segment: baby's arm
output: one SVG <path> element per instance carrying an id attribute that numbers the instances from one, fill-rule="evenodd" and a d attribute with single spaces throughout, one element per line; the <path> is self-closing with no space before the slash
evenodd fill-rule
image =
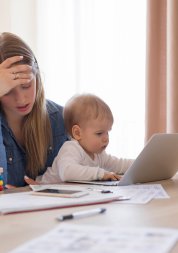
<path id="1" fill-rule="evenodd" d="M 65 142 L 59 151 L 59 152 L 52 165 L 52 167 L 48 167 L 46 172 L 41 176 L 38 176 L 35 180 L 41 184 L 55 183 L 64 181 L 81 180 L 88 180 L 86 181 L 95 180 L 102 180 L 104 175 L 105 170 L 98 167 L 94 167 L 86 166 L 82 165 L 82 158 L 83 152 L 82 148 L 75 143 L 71 141 L 72 142 Z"/>
<path id="2" fill-rule="evenodd" d="M 124 159 L 122 158 L 120 159 L 114 156 L 109 155 L 104 152 L 102 154 L 102 160 L 104 164 L 103 163 L 103 168 L 108 169 L 106 170 L 111 171 L 118 174 L 124 174 L 134 161 L 134 159 Z"/>
<path id="3" fill-rule="evenodd" d="M 98 167 L 91 167 L 87 165 L 84 164 L 83 159 L 83 152 L 84 152 L 81 147 L 72 142 L 71 143 L 67 142 L 65 146 L 64 144 L 63 146 L 59 152 L 57 157 L 56 157 L 52 166 L 52 170 L 58 171 L 61 179 L 64 181 L 81 180 L 91 181 L 92 180 L 102 180 L 104 175 L 105 170 Z"/>
<path id="4" fill-rule="evenodd" d="M 43 175 L 39 176 L 36 177 L 36 181 L 40 184 L 44 184 L 55 183 L 63 182 L 64 181 L 60 178 L 58 170 L 53 169 L 52 167 L 48 167 L 46 171 Z"/>

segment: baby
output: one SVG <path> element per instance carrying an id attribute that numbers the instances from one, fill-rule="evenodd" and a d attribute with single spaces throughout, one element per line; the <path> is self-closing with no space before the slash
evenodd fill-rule
<path id="1" fill-rule="evenodd" d="M 66 141 L 61 148 L 51 167 L 48 168 L 44 175 L 36 180 L 42 184 L 55 183 L 64 181 L 81 180 L 85 180 L 89 181 L 96 180 L 117 180 L 121 177 L 114 173 L 123 174 L 130 166 L 134 160 L 128 159 L 119 159 L 106 153 L 105 150 L 109 143 L 109 131 L 111 131 L 113 123 L 113 116 L 111 111 L 107 104 L 97 96 L 90 94 L 85 94 L 81 95 L 76 95 L 69 100 L 65 106 L 63 112 L 67 136 L 71 138 L 71 141 Z"/>

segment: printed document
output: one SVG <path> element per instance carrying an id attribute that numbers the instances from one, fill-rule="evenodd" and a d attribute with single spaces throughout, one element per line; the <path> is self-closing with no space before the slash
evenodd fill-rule
<path id="1" fill-rule="evenodd" d="M 91 226 L 73 225 L 69 223 L 64 223 L 59 225 L 53 230 L 42 236 L 32 240 L 21 246 L 9 252 L 10 253 L 54 253 L 58 252 L 71 253 L 77 252 L 94 253 L 109 253 L 114 252 L 131 253 L 168 253 L 178 240 L 178 229 L 158 228 L 149 227 L 137 228 L 123 228 L 103 227 Z"/>

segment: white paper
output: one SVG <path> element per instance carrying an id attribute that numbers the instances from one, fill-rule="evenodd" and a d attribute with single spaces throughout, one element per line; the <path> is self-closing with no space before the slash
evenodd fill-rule
<path id="1" fill-rule="evenodd" d="M 139 191 L 140 193 L 141 194 L 137 194 L 137 198 L 135 199 L 135 203 L 138 202 L 138 204 L 140 200 L 144 200 L 144 196 L 145 198 L 145 200 L 152 196 L 153 199 L 168 199 L 170 198 L 168 194 L 166 192 L 161 185 L 162 184 L 154 184 L 150 185 L 134 185 L 124 186 L 120 186 L 118 187 L 122 189 L 122 191 L 127 189 L 127 194 L 124 195 L 128 196 L 130 191 L 131 193 L 133 190 L 133 193 L 131 195 L 130 193 L 131 200 L 125 202 L 128 203 L 134 203 L 134 199 L 132 198 L 133 194 L 135 196 L 134 190 L 135 191 Z M 156 193 L 155 195 L 153 194 Z"/>
<path id="2" fill-rule="evenodd" d="M 156 199 L 167 199 L 171 198 L 169 196 L 161 185 L 162 184 L 153 184 L 149 185 L 131 185 L 130 187 L 137 189 L 152 190 L 157 190 L 160 192 L 153 198 Z M 125 187 L 124 185 L 123 187 Z"/>
<path id="3" fill-rule="evenodd" d="M 91 189 L 97 189 L 95 190 L 102 188 L 100 189 L 108 190 L 112 191 L 114 194 L 118 194 L 120 196 L 124 196 L 132 198 L 130 200 L 122 201 L 122 204 L 127 203 L 142 204 L 146 204 L 150 201 L 159 193 L 160 189 L 149 187 L 143 185 L 139 185 L 119 186 L 114 186 L 110 187 L 106 186 L 98 186 L 94 188 L 93 186 L 86 187 L 86 184 L 84 189 L 82 186 L 82 189 L 88 190 Z M 49 185 L 45 185 L 35 186 L 31 185 L 31 188 L 35 191 L 36 191 L 49 188 L 53 188 L 56 186 Z M 73 190 L 77 190 L 81 189 L 81 186 L 70 186 Z M 106 194 L 103 195 L 107 195 L 107 192 Z"/>
<path id="4" fill-rule="evenodd" d="M 150 185 L 140 185 L 148 189 L 159 189 L 159 193 L 153 198 L 155 199 L 169 199 L 170 197 L 166 192 L 162 186 L 160 185 L 162 184 L 154 184 Z"/>
<path id="5" fill-rule="evenodd" d="M 75 199 L 71 199 L 55 197 L 37 196 L 29 195 L 29 192 L 8 194 L 1 195 L 0 202 L 0 213 L 17 212 L 17 211 L 34 210 L 43 209 L 47 208 L 72 205 L 77 205 L 89 203 L 93 203 L 110 200 L 112 199 L 116 199 L 120 196 L 131 197 L 130 200 L 119 201 L 114 203 L 127 204 L 146 204 L 154 198 L 170 198 L 160 184 L 144 185 L 115 186 L 102 186 L 88 185 L 83 185 L 50 185 L 41 185 L 31 186 L 35 191 L 44 189 L 49 188 L 57 189 L 61 189 L 80 190 L 89 191 L 89 195 L 84 196 L 80 198 Z M 114 193 L 104 194 L 91 189 L 98 189 L 109 190 Z"/>
<path id="6" fill-rule="evenodd" d="M 77 198 L 68 198 L 45 196 L 38 196 L 30 195 L 30 192 L 19 193 L 5 194 L 1 195 L 0 200 L 0 213 L 16 212 L 21 211 L 30 210 L 34 210 L 50 208 L 55 207 L 61 207 L 74 205 L 83 205 L 89 203 L 96 203 L 101 202 L 118 199 L 120 195 L 120 193 L 116 192 L 117 193 L 104 194 L 94 191 L 89 191 L 88 195 Z M 81 190 L 86 191 L 82 188 L 80 187 L 74 187 L 55 185 L 51 185 L 47 186 L 42 186 L 45 187 L 50 187 L 54 189 L 64 189 Z M 41 187 L 41 186 L 36 187 L 35 186 L 36 189 Z"/>
<path id="7" fill-rule="evenodd" d="M 120 186 L 98 186 L 88 185 L 88 187 L 84 186 L 82 186 L 86 188 L 96 189 L 110 190 L 116 193 L 117 192 L 121 194 L 121 195 L 124 194 L 124 196 L 130 196 L 131 198 L 131 200 L 123 202 L 126 203 L 133 203 L 144 204 L 148 203 L 151 199 L 168 199 L 170 198 L 169 196 L 161 185 L 162 184 L 151 184 L 147 185 L 141 184 L 140 185 L 136 185 Z M 146 199 L 143 201 L 142 201 L 144 194 Z M 137 195 L 137 199 L 136 197 Z"/>
<path id="8" fill-rule="evenodd" d="M 76 252 L 95 253 L 109 253 L 113 252 L 132 253 L 168 253 L 178 240 L 178 229 L 156 228 L 151 227 L 147 228 L 122 228 L 104 227 L 90 226 L 72 225 L 68 223 L 63 223 L 55 228 L 55 229 L 42 236 L 30 241 L 14 250 L 13 250 L 8 253 L 55 253 L 59 252 L 72 253 Z"/>
<path id="9" fill-rule="evenodd" d="M 159 190 L 157 189 L 145 189 L 138 187 L 134 185 L 124 186 L 114 186 L 110 187 L 106 186 L 94 186 L 88 185 L 88 187 L 87 188 L 85 184 L 85 189 L 93 189 L 97 190 L 98 189 L 109 190 L 113 192 L 115 194 L 126 197 L 130 197 L 132 199 L 128 200 L 122 201 L 122 204 L 146 204 L 154 198 L 159 192 Z"/>
<path id="10" fill-rule="evenodd" d="M 129 200 L 127 200 L 123 203 L 132 204 L 146 204 L 154 198 L 159 192 L 159 190 L 147 189 L 137 188 L 129 186 L 123 187 L 118 190 L 113 191 L 116 192 L 117 192 L 121 195 L 123 195 L 127 197 L 130 196 L 131 199 Z"/>

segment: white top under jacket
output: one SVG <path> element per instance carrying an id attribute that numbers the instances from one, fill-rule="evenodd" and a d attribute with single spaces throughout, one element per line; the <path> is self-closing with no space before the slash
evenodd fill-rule
<path id="1" fill-rule="evenodd" d="M 124 174 L 133 162 L 135 160 L 129 159 L 119 159 L 116 157 L 109 155 L 104 151 L 100 154 L 94 154 L 94 160 L 92 160 L 88 154 L 84 150 L 74 138 L 70 141 L 66 141 L 60 149 L 58 154 L 54 160 L 52 167 L 48 167 L 46 172 L 41 176 L 37 177 L 36 181 L 37 181 L 41 184 L 55 183 L 59 182 L 77 180 L 85 180 L 89 181 L 96 180 L 102 180 L 104 175 L 105 170 L 119 174 Z"/>

